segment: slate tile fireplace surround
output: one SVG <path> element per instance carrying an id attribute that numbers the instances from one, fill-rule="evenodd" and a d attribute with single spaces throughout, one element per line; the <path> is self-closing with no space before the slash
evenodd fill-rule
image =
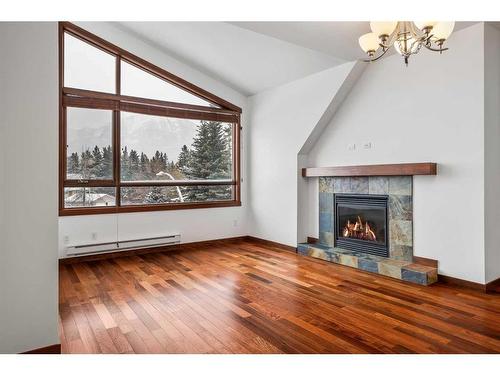
<path id="1" fill-rule="evenodd" d="M 423 285 L 429 285 L 437 280 L 437 268 L 413 263 L 413 175 L 389 176 L 376 176 L 327 176 L 319 177 L 319 242 L 315 244 L 299 244 L 297 249 L 299 254 L 306 255 L 371 272 Z"/>
<path id="2" fill-rule="evenodd" d="M 413 254 L 413 215 L 412 192 L 412 176 L 369 177 L 319 177 L 319 243 L 332 247 L 336 246 L 348 250 L 360 250 L 338 245 L 335 241 L 335 220 L 338 213 L 334 208 L 334 197 L 362 197 L 368 201 L 370 196 L 379 198 L 386 197 L 387 201 L 387 228 L 388 235 L 386 239 L 389 254 L 371 253 L 375 255 L 384 256 L 394 259 L 411 261 Z"/>

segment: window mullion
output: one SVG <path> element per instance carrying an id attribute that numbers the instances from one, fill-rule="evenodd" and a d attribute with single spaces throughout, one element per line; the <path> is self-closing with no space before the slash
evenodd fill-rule
<path id="1" fill-rule="evenodd" d="M 121 162 L 120 158 L 121 152 L 121 137 L 120 133 L 121 119 L 121 112 L 118 110 L 114 112 L 114 138 L 115 151 L 114 156 L 116 160 L 114 170 L 114 176 L 116 187 L 116 206 L 119 207 L 121 206 L 121 190 L 120 186 L 121 166 Z M 121 58 L 118 54 L 116 57 L 116 78 L 116 94 L 120 96 L 121 90 Z"/>
<path id="2" fill-rule="evenodd" d="M 65 180 L 64 183 L 64 187 L 79 187 L 86 188 L 107 187 L 111 187 L 115 186 L 115 182 L 112 180 L 90 180 L 86 181 L 74 180 Z"/>
<path id="3" fill-rule="evenodd" d="M 241 158 L 240 160 L 241 152 L 241 117 L 238 115 L 237 121 L 233 125 L 232 150 L 233 176 L 233 180 L 237 181 L 235 188 L 235 193 L 234 197 L 236 201 L 240 201 L 241 197 Z"/>
<path id="4" fill-rule="evenodd" d="M 237 185 L 237 181 L 231 180 L 232 181 L 210 180 L 152 180 L 150 181 L 125 181 L 120 183 L 120 187 L 143 187 L 166 186 L 228 186 L 233 186 Z"/>

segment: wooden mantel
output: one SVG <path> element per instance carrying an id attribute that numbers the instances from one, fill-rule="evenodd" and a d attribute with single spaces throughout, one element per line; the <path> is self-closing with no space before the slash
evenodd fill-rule
<path id="1" fill-rule="evenodd" d="M 302 168 L 302 177 L 319 177 L 364 176 L 398 176 L 421 175 L 437 175 L 437 163 L 426 162 L 424 163 L 412 163 L 390 164 L 368 165 L 341 166 L 329 167 L 324 167 Z"/>

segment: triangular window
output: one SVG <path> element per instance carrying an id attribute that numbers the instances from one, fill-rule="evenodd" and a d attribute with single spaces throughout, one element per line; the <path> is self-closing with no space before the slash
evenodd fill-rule
<path id="1" fill-rule="evenodd" d="M 161 100 L 165 101 L 203 106 L 218 107 L 213 104 L 174 85 L 150 73 L 127 62 L 121 61 L 121 95 Z"/>
<path id="2" fill-rule="evenodd" d="M 64 33 L 64 87 L 75 88 L 108 93 L 116 93 L 116 76 L 115 72 L 116 62 L 116 57 L 68 33 Z"/>

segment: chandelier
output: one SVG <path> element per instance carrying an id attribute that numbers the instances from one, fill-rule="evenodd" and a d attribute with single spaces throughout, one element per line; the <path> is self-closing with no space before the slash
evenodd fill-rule
<path id="1" fill-rule="evenodd" d="M 390 47 L 394 46 L 395 50 L 402 56 L 406 65 L 408 65 L 408 61 L 410 56 L 419 52 L 422 47 L 432 51 L 441 53 L 449 48 L 442 47 L 451 34 L 453 30 L 455 22 L 447 22 L 427 21 L 415 22 L 402 21 L 398 22 L 370 22 L 370 27 L 372 32 L 362 35 L 359 39 L 359 43 L 363 51 L 368 54 L 369 58 L 363 61 L 369 62 L 376 61 L 386 54 Z"/>

